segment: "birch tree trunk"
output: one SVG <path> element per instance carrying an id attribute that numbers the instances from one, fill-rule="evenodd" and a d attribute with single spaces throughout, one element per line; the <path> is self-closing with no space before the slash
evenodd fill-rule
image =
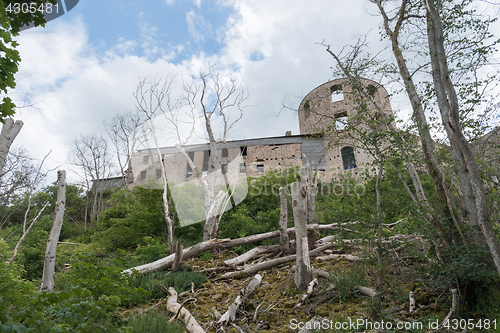
<path id="1" fill-rule="evenodd" d="M 1 130 L 0 135 L 0 178 L 3 174 L 3 170 L 6 162 L 7 155 L 14 140 L 19 133 L 23 125 L 23 122 L 19 120 L 15 121 L 10 118 L 6 118 Z"/>
<path id="2" fill-rule="evenodd" d="M 302 182 L 295 182 L 291 184 L 292 202 L 296 236 L 296 262 L 297 270 L 295 274 L 295 279 L 294 279 L 296 287 L 301 290 L 305 290 L 312 279 L 312 273 L 309 256 L 309 249 L 307 233 L 307 189 Z M 301 167 L 301 176 L 306 168 L 307 167 Z"/>
<path id="3" fill-rule="evenodd" d="M 443 206 L 448 206 L 449 214 L 455 214 L 453 206 L 455 207 L 454 200 L 447 187 L 444 175 L 439 165 L 435 149 L 435 144 L 430 134 L 429 126 L 426 118 L 421 98 L 419 96 L 411 74 L 408 68 L 398 41 L 399 32 L 406 17 L 406 7 L 409 0 L 403 0 L 399 11 L 394 29 L 391 29 L 389 25 L 391 21 L 382 5 L 382 0 L 369 0 L 377 5 L 380 12 L 383 18 L 383 24 L 386 34 L 391 39 L 392 50 L 397 63 L 400 75 L 403 80 L 406 92 L 410 100 L 413 111 L 413 117 L 417 125 L 420 137 L 423 152 L 428 172 L 432 179 L 438 195 L 438 199 Z M 454 226 L 450 226 L 448 222 L 445 226 L 437 220 L 432 221 L 434 226 L 438 231 L 447 245 L 454 241 L 458 241 L 456 234 L 453 230 Z"/>
<path id="4" fill-rule="evenodd" d="M 290 247 L 288 235 L 287 231 L 288 211 L 287 201 L 286 194 L 286 188 L 280 186 L 279 190 L 280 196 L 280 212 L 281 212 L 279 224 L 280 236 L 280 248 L 284 253 L 288 253 L 290 251 Z"/>
<path id="5" fill-rule="evenodd" d="M 478 165 L 473 152 L 461 129 L 459 110 L 459 104 L 455 89 L 450 77 L 444 46 L 444 37 L 441 19 L 435 7 L 434 0 L 426 0 L 427 12 L 428 42 L 431 60 L 433 81 L 443 124 L 452 147 L 452 151 L 456 166 L 459 171 L 460 180 L 466 206 L 470 211 L 469 222 L 472 228 L 475 241 L 480 245 L 482 240 L 479 232 L 481 228 L 499 274 L 500 274 L 500 244 L 492 225 L 489 208 L 487 202 L 483 182 L 480 175 Z"/>
<path id="6" fill-rule="evenodd" d="M 55 210 L 55 214 L 53 226 L 48 239 L 46 249 L 44 266 L 41 285 L 41 291 L 46 291 L 50 292 L 53 291 L 54 285 L 54 276 L 57 244 L 62 226 L 65 209 L 66 193 L 66 172 L 63 170 L 59 170 L 57 174 L 58 175 L 57 190 L 57 198 Z"/>

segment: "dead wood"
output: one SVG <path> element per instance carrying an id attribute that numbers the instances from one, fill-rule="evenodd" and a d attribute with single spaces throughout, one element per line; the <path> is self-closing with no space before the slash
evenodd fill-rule
<path id="1" fill-rule="evenodd" d="M 345 259 L 349 261 L 354 262 L 362 261 L 363 259 L 360 257 L 352 255 L 346 254 L 329 254 L 331 255 L 321 256 L 317 257 L 316 259 L 319 261 L 326 261 L 334 259 L 340 260 L 341 259 Z"/>
<path id="2" fill-rule="evenodd" d="M 316 316 L 308 322 L 304 324 L 304 327 L 297 332 L 300 333 L 305 333 L 316 332 L 318 328 L 320 328 L 325 319 L 319 316 Z"/>
<path id="3" fill-rule="evenodd" d="M 303 304 L 309 297 L 312 293 L 314 289 L 314 287 L 318 282 L 317 278 L 314 278 L 308 285 L 306 293 L 301 297 L 299 301 L 295 306 L 294 308 L 297 308 L 303 305 Z"/>
<path id="4" fill-rule="evenodd" d="M 377 293 L 374 289 L 368 287 L 360 286 L 356 286 L 357 290 L 362 294 L 366 296 L 373 297 L 374 297 L 378 294 Z"/>
<path id="5" fill-rule="evenodd" d="M 176 245 L 174 260 L 173 264 L 172 265 L 172 271 L 177 272 L 175 271 L 179 271 L 182 266 L 183 254 L 183 245 L 181 242 L 177 242 Z"/>
<path id="6" fill-rule="evenodd" d="M 240 291 L 234 302 L 230 305 L 228 310 L 224 313 L 218 321 L 218 324 L 226 325 L 235 321 L 236 315 L 236 311 L 237 313 L 239 307 L 244 305 L 247 299 L 256 289 L 261 283 L 262 279 L 261 275 L 256 274 L 254 278 L 249 282 L 247 286 Z"/>
<path id="7" fill-rule="evenodd" d="M 308 238 L 307 223 L 307 212 L 308 208 L 307 193 L 308 186 L 307 167 L 301 167 L 300 172 L 301 178 L 300 182 L 296 181 L 291 184 L 292 205 L 295 228 L 296 250 L 296 261 L 297 269 L 295 273 L 294 281 L 297 288 L 301 290 L 305 290 L 312 279 L 312 275 L 310 263 Z"/>
<path id="8" fill-rule="evenodd" d="M 225 260 L 224 263 L 225 264 L 229 266 L 236 266 L 244 263 L 249 260 L 254 258 L 259 255 L 266 253 L 275 252 L 281 249 L 281 244 L 279 245 L 263 246 L 259 246 L 254 248 L 239 256 L 231 259 Z"/>
<path id="9" fill-rule="evenodd" d="M 415 311 L 416 305 L 415 296 L 413 291 L 410 291 L 409 294 L 409 313 L 413 313 Z"/>
<path id="10" fill-rule="evenodd" d="M 269 269 L 282 264 L 296 260 L 296 255 L 290 255 L 288 256 L 274 259 L 261 263 L 251 266 L 247 267 L 241 271 L 237 272 L 229 272 L 219 277 L 214 281 L 235 278 L 243 278 L 256 273 L 260 271 Z M 309 256 L 311 257 L 319 255 L 321 252 L 336 245 L 337 244 L 326 244 L 309 252 Z"/>
<path id="11" fill-rule="evenodd" d="M 188 310 L 178 303 L 178 297 L 177 293 L 173 287 L 167 288 L 162 284 L 162 290 L 166 292 L 168 296 L 167 301 L 167 309 L 176 316 L 180 316 L 186 325 L 186 330 L 191 333 L 205 333 L 204 329 L 199 325 L 195 319 Z"/>
<path id="12" fill-rule="evenodd" d="M 449 323 L 449 321 L 452 316 L 455 312 L 457 308 L 457 289 L 451 289 L 452 297 L 452 306 L 450 310 L 444 319 L 441 323 L 438 328 L 438 330 L 442 329 L 444 324 Z"/>
<path id="13" fill-rule="evenodd" d="M 188 248 L 183 250 L 183 258 L 184 260 L 195 256 L 209 250 L 227 248 L 248 244 L 260 241 L 280 237 L 280 230 L 261 234 L 253 235 L 233 240 L 229 239 L 214 239 L 196 244 Z M 130 274 L 134 271 L 140 274 L 143 274 L 151 272 L 170 268 L 174 262 L 175 254 L 169 254 L 171 255 L 151 263 L 130 268 L 123 271 L 123 273 Z M 328 230 L 333 230 L 338 229 L 338 225 L 343 225 L 336 223 L 327 225 L 317 224 L 311 224 L 307 225 L 307 229 Z M 295 228 L 288 228 L 286 233 L 295 233 Z"/>
<path id="14" fill-rule="evenodd" d="M 290 247 L 288 235 L 287 231 L 288 213 L 288 208 L 286 194 L 286 190 L 283 186 L 279 188 L 280 198 L 280 214 L 281 212 L 279 224 L 280 238 L 280 246 L 283 253 L 288 254 Z"/>

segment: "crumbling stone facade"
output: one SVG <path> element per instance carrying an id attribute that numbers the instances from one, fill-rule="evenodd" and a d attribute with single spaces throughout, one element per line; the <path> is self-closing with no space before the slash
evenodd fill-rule
<path id="1" fill-rule="evenodd" d="M 306 163 L 304 156 L 310 161 L 313 168 L 318 171 L 318 177 L 325 182 L 329 182 L 340 177 L 346 173 L 356 174 L 373 171 L 368 167 L 373 160 L 370 154 L 365 151 L 351 138 L 343 137 L 342 125 L 357 113 L 356 98 L 347 79 L 339 79 L 322 84 L 307 94 L 300 104 L 298 111 L 300 134 L 292 136 L 288 131 L 285 136 L 232 141 L 218 144 L 219 164 L 217 168 L 218 182 L 232 181 L 242 176 L 257 177 L 270 170 L 278 170 L 292 166 L 300 166 Z M 138 151 L 132 158 L 132 167 L 134 174 L 134 185 L 153 187 L 152 184 L 161 182 L 161 169 L 156 149 Z M 175 184 L 180 184 L 194 178 L 193 173 L 186 160 L 175 147 L 160 148 L 169 181 Z M 361 80 L 371 98 L 386 115 L 393 116 L 387 92 L 382 86 L 372 80 Z M 200 171 L 206 172 L 208 168 L 209 144 L 199 144 L 184 147 L 189 156 Z M 377 109 L 373 103 L 369 101 L 367 110 Z"/>

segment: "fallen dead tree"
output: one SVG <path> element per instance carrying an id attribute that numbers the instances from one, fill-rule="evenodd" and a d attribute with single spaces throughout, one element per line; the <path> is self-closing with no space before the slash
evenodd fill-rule
<path id="1" fill-rule="evenodd" d="M 261 283 L 262 279 L 261 275 L 256 274 L 254 278 L 249 282 L 247 286 L 240 291 L 234 302 L 230 305 L 228 309 L 221 317 L 218 321 L 218 324 L 226 325 L 235 321 L 236 317 L 236 313 L 240 307 L 244 305 L 249 296 L 254 292 Z"/>
<path id="2" fill-rule="evenodd" d="M 229 272 L 223 275 L 215 280 L 222 280 L 232 278 L 243 278 L 256 273 L 260 271 L 267 270 L 276 266 L 289 262 L 296 261 L 296 255 L 291 255 L 287 256 L 274 259 L 251 266 L 237 272 Z M 326 244 L 313 250 L 309 251 L 309 256 L 312 257 L 319 255 L 322 251 L 337 245 L 335 244 Z"/>
<path id="3" fill-rule="evenodd" d="M 191 314 L 183 305 L 178 303 L 178 297 L 177 293 L 173 287 L 166 288 L 166 287 L 162 285 L 162 289 L 166 292 L 168 296 L 167 301 L 167 308 L 170 312 L 174 314 L 174 318 L 181 317 L 186 325 L 186 330 L 191 333 L 205 333 L 205 330 L 199 325 L 195 319 Z"/>
<path id="4" fill-rule="evenodd" d="M 187 259 L 207 251 L 216 249 L 229 248 L 275 238 L 280 237 L 280 230 L 261 234 L 253 235 L 233 240 L 229 239 L 214 239 L 196 244 L 184 250 L 182 255 L 183 259 Z M 130 274 L 134 271 L 140 274 L 143 274 L 160 270 L 164 270 L 170 268 L 173 264 L 175 257 L 175 253 L 151 263 L 138 266 L 124 270 L 122 273 Z M 317 224 L 311 224 L 307 225 L 307 230 L 336 230 L 346 223 L 334 223 L 329 225 Z M 295 228 L 288 228 L 286 233 L 291 234 L 295 233 Z"/>

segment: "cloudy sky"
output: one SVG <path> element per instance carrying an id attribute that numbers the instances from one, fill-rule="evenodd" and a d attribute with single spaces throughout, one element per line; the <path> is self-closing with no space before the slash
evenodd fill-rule
<path id="1" fill-rule="evenodd" d="M 15 144 L 26 148 L 34 158 L 40 159 L 52 149 L 46 163 L 47 168 L 75 169 L 67 164 L 72 142 L 81 133 L 87 134 L 104 132 L 103 121 L 110 120 L 115 114 L 136 110 L 133 94 L 140 78 L 149 75 L 175 75 L 184 79 L 202 70 L 210 63 L 217 63 L 221 69 L 230 70 L 240 77 L 249 95 L 244 116 L 228 139 L 240 139 L 284 135 L 287 130 L 299 135 L 297 116 L 291 111 L 281 111 L 283 102 L 294 106 L 312 89 L 332 78 L 333 60 L 318 43 L 324 41 L 332 46 L 332 51 L 339 52 L 345 44 L 352 43 L 357 35 L 368 34 L 374 53 L 381 48 L 379 30 L 380 19 L 375 14 L 375 8 L 367 0 L 265 0 L 84 0 L 68 13 L 48 23 L 45 28 L 34 28 L 22 32 L 18 38 L 22 60 L 17 78 L 17 88 L 12 94 L 19 105 L 35 105 L 18 110 L 15 118 L 23 120 L 25 124 Z M 404 102 L 394 101 L 393 109 L 404 109 Z"/>

